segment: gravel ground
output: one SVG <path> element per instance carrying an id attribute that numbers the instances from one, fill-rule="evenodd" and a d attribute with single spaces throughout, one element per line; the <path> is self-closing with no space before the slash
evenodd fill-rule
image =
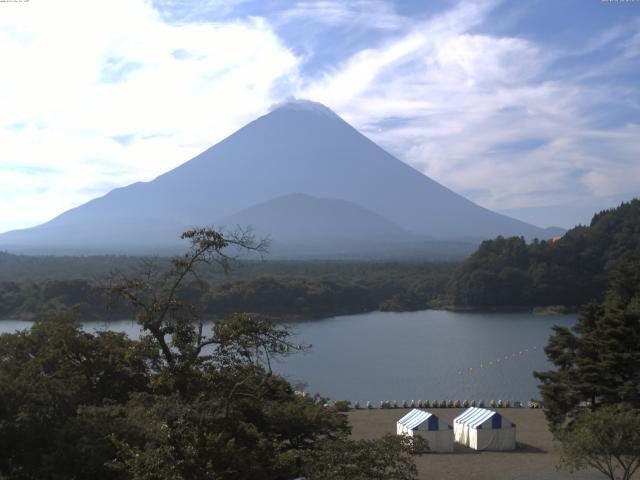
<path id="1" fill-rule="evenodd" d="M 558 448 L 554 444 L 542 411 L 533 409 L 497 409 L 506 419 L 516 424 L 517 450 L 509 452 L 478 452 L 456 444 L 454 453 L 444 454 L 431 453 L 415 457 L 420 479 L 446 480 L 450 479 L 479 480 L 555 480 L 561 479 L 578 480 L 601 480 L 606 478 L 594 469 L 572 474 L 557 469 L 559 454 Z M 373 409 L 353 411 L 349 413 L 349 419 L 352 426 L 352 437 L 359 439 L 380 437 L 386 433 L 396 433 L 396 421 L 409 410 L 403 409 Z M 450 423 L 463 409 L 429 409 L 443 421 Z"/>

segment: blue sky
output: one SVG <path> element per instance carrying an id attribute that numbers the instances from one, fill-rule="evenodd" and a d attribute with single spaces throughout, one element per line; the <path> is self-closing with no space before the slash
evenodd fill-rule
<path id="1" fill-rule="evenodd" d="M 640 194 L 640 2 L 587 0 L 353 1 L 280 1 L 76 0 L 32 0 L 26 3 L 0 3 L 0 231 L 32 226 L 119 186 L 151 179 L 194 156 L 288 97 L 305 98 L 322 102 L 403 161 L 481 205 L 542 226 L 557 225 L 568 227 L 589 221 L 592 213 Z"/>

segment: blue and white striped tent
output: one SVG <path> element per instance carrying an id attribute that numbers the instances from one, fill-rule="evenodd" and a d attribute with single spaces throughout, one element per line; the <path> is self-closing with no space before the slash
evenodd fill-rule
<path id="1" fill-rule="evenodd" d="M 500 414 L 494 411 L 476 407 L 471 407 L 454 419 L 454 422 L 467 424 L 472 428 L 477 428 L 490 418 L 492 423 L 492 428 L 501 428 L 501 422 L 502 418 Z"/>
<path id="2" fill-rule="evenodd" d="M 453 422 L 454 438 L 456 442 L 477 450 L 512 450 L 516 448 L 516 430 L 515 425 L 506 420 L 497 412 L 483 408 L 471 407 L 455 418 Z"/>
<path id="3" fill-rule="evenodd" d="M 398 419 L 398 424 L 402 425 L 411 430 L 417 429 L 421 425 L 426 422 L 426 429 L 430 431 L 438 430 L 438 417 L 431 413 L 423 410 L 413 409 L 412 410 L 399 420 Z"/>
<path id="4" fill-rule="evenodd" d="M 397 421 L 397 434 L 410 436 L 419 435 L 427 440 L 430 450 L 434 452 L 449 452 L 453 451 L 453 432 L 451 427 L 446 424 L 441 425 L 437 416 L 430 412 L 418 409 L 413 409 Z"/>

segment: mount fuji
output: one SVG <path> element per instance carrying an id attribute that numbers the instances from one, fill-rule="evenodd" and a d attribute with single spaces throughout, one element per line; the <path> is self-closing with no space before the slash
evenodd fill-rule
<path id="1" fill-rule="evenodd" d="M 337 252 L 346 257 L 359 252 L 393 252 L 393 256 L 442 253 L 442 245 L 469 245 L 461 249 L 467 254 L 480 240 L 502 235 L 547 238 L 557 234 L 494 212 L 476 204 L 438 183 L 391 155 L 321 104 L 303 100 L 296 100 L 282 104 L 194 158 L 148 182 L 139 182 L 115 190 L 68 211 L 40 226 L 0 234 L 0 248 L 23 253 L 156 253 L 181 249 L 180 233 L 195 225 L 236 226 L 253 226 L 258 236 L 270 235 L 278 255 L 300 257 L 305 255 L 330 257 Z"/>

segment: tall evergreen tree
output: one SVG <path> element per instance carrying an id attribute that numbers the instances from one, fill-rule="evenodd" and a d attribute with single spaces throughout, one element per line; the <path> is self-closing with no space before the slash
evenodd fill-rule
<path id="1" fill-rule="evenodd" d="M 553 429 L 561 429 L 574 419 L 582 406 L 589 406 L 592 411 L 603 405 L 623 403 L 640 409 L 640 248 L 633 254 L 623 257 L 611 277 L 610 287 L 603 305 L 591 304 L 584 307 L 576 325 L 571 328 L 556 327 L 545 350 L 550 360 L 557 368 L 551 371 L 534 373 L 541 382 L 541 392 L 545 402 L 545 413 Z"/>

